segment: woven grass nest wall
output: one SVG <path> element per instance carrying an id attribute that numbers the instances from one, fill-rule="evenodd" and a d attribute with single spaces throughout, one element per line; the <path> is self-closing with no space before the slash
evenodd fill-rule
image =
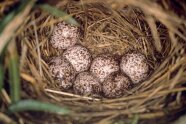
<path id="1" fill-rule="evenodd" d="M 35 99 L 65 107 L 72 111 L 69 115 L 52 114 L 43 112 L 24 112 L 19 115 L 25 122 L 30 123 L 117 123 L 130 123 L 137 118 L 140 120 L 152 120 L 162 118 L 173 115 L 185 109 L 185 99 L 184 95 L 186 79 L 186 61 L 185 44 L 186 40 L 185 29 L 186 23 L 184 19 L 174 12 L 168 12 L 165 8 L 163 9 L 164 4 L 160 5 L 153 3 L 147 1 L 143 2 L 135 0 L 127 1 L 115 1 L 109 0 L 104 2 L 92 1 L 65 1 L 57 3 L 56 6 L 71 15 L 80 25 L 81 39 L 78 43 L 89 49 L 93 57 L 103 53 L 108 53 L 114 56 L 119 57 L 130 51 L 137 51 L 145 55 L 151 68 L 151 71 L 148 78 L 140 84 L 136 85 L 123 96 L 119 98 L 109 99 L 103 97 L 95 98 L 92 96 L 83 96 L 74 94 L 73 90 L 64 91 L 60 87 L 53 79 L 49 72 L 47 61 L 53 56 L 61 55 L 64 51 L 60 51 L 53 48 L 49 41 L 55 24 L 65 20 L 65 17 L 59 18 L 51 15 L 45 11 L 38 9 L 33 11 L 26 17 L 22 28 L 17 32 L 16 41 L 20 56 L 20 61 L 21 83 L 22 89 L 21 93 L 23 99 Z"/>

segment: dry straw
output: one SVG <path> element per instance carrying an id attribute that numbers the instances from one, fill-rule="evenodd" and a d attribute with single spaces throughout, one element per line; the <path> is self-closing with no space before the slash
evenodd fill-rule
<path id="1" fill-rule="evenodd" d="M 152 73 L 148 79 L 139 85 L 138 85 L 121 98 L 114 99 L 96 98 L 85 96 L 81 96 L 73 94 L 73 91 L 62 91 L 54 81 L 48 71 L 47 59 L 54 55 L 60 55 L 64 51 L 59 51 L 52 48 L 49 41 L 54 24 L 63 20 L 63 18 L 56 18 L 41 10 L 34 10 L 29 16 L 25 18 L 26 21 L 23 28 L 21 28 L 17 37 L 17 43 L 21 52 L 20 66 L 24 98 L 35 98 L 54 103 L 62 106 L 65 105 L 75 112 L 69 117 L 63 117 L 56 115 L 42 114 L 45 118 L 42 123 L 47 122 L 58 122 L 63 121 L 72 122 L 77 120 L 80 122 L 101 122 L 99 123 L 109 122 L 114 119 L 119 118 L 132 118 L 136 115 L 138 115 L 140 119 L 152 119 L 166 116 L 170 112 L 174 112 L 183 108 L 183 93 L 186 89 L 184 85 L 186 81 L 186 56 L 184 47 L 186 40 L 185 30 L 186 22 L 181 18 L 175 14 L 167 11 L 158 4 L 150 1 L 132 0 L 109 0 L 104 2 L 90 1 L 87 0 L 78 2 L 66 1 L 56 4 L 59 8 L 64 10 L 75 18 L 80 23 L 81 33 L 82 35 L 80 44 L 87 47 L 91 52 L 94 58 L 98 54 L 107 52 L 118 57 L 129 51 L 134 50 L 140 51 L 142 53 L 148 58 L 149 63 L 152 68 Z M 37 122 L 39 123 L 41 119 L 37 120 L 35 117 L 36 115 L 26 113 L 22 116 L 28 121 Z"/>

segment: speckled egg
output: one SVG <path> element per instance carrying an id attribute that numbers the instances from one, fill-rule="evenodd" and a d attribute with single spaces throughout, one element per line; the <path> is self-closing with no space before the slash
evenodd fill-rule
<path id="1" fill-rule="evenodd" d="M 88 72 L 82 72 L 78 74 L 74 83 L 74 86 L 73 87 L 76 94 L 87 95 L 99 94 L 102 90 L 101 85 L 96 79 L 95 77 Z"/>
<path id="2" fill-rule="evenodd" d="M 90 72 L 96 77 L 97 77 L 100 82 L 103 82 L 105 79 L 107 77 L 114 72 L 115 72 L 119 70 L 119 66 L 117 61 L 112 57 L 108 55 L 101 55 L 97 57 L 96 57 L 93 61 L 90 68 Z"/>
<path id="3" fill-rule="evenodd" d="M 142 81 L 147 78 L 147 77 L 149 73 L 149 64 L 148 66 L 147 61 L 144 55 L 140 53 L 128 53 L 124 55 L 121 60 L 120 67 L 122 72 L 129 76 L 134 84 L 136 84 Z"/>
<path id="4" fill-rule="evenodd" d="M 71 65 L 67 60 L 60 57 L 52 57 L 50 62 L 49 63 L 49 70 L 51 74 L 54 79 L 54 80 L 58 82 L 62 88 L 63 89 L 68 89 L 73 86 L 72 85 L 72 84 L 75 78 L 75 71 L 73 67 Z"/>
<path id="5" fill-rule="evenodd" d="M 110 98 L 117 98 L 123 96 L 125 92 L 131 88 L 132 84 L 130 80 L 127 76 L 123 75 L 120 73 L 115 73 L 111 75 L 103 82 L 103 92 L 105 97 Z"/>
<path id="6" fill-rule="evenodd" d="M 91 60 L 91 55 L 88 50 L 89 49 L 87 49 L 84 47 L 79 45 L 75 45 L 75 46 L 69 48 L 63 53 L 63 57 L 67 59 L 78 73 L 84 71 L 88 70 L 90 66 Z"/>
<path id="7" fill-rule="evenodd" d="M 53 31 L 52 35 L 50 39 L 50 42 L 54 48 L 61 49 L 67 49 L 69 47 L 73 46 L 79 41 L 80 37 L 78 28 L 69 24 L 67 24 L 63 22 L 56 24 Z"/>

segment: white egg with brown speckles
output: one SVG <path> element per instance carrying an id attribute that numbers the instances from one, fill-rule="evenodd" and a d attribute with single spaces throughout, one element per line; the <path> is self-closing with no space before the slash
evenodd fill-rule
<path id="1" fill-rule="evenodd" d="M 144 55 L 140 53 L 128 53 L 124 55 L 121 60 L 120 67 L 122 72 L 126 74 L 126 75 L 130 77 L 130 78 L 134 84 L 140 83 L 142 81 L 146 79 L 149 73 L 149 66 L 146 59 Z"/>
<path id="2" fill-rule="evenodd" d="M 80 34 L 78 28 L 69 24 L 64 23 L 66 22 L 62 22 L 57 24 L 54 26 L 54 29 L 52 35 L 50 39 L 50 42 L 54 48 L 61 49 L 67 49 L 69 47 L 73 46 L 78 42 L 80 38 Z"/>
<path id="3" fill-rule="evenodd" d="M 88 49 L 84 47 L 79 45 L 75 45 L 75 46 L 69 48 L 63 53 L 63 57 L 67 59 L 78 73 L 81 72 L 85 71 L 89 69 L 90 65 L 92 58 L 91 60 L 91 55 L 88 50 Z"/>
<path id="4" fill-rule="evenodd" d="M 128 90 L 132 87 L 132 84 L 130 80 L 127 76 L 123 75 L 120 73 L 115 73 L 111 75 L 103 82 L 103 92 L 105 97 L 110 98 L 117 98 L 123 96 L 126 92 Z"/>
<path id="5" fill-rule="evenodd" d="M 97 77 L 100 82 L 103 82 L 105 79 L 106 78 L 111 74 L 119 70 L 119 65 L 117 61 L 112 57 L 108 55 L 101 55 L 97 57 L 93 60 L 93 61 L 90 68 L 90 72 L 96 77 Z"/>
<path id="6" fill-rule="evenodd" d="M 61 88 L 66 90 L 67 89 L 71 88 L 72 86 L 72 84 L 75 78 L 75 71 L 74 69 L 68 61 L 63 58 L 59 57 L 52 57 L 50 62 L 49 63 L 49 70 L 51 74 L 55 81 L 57 81 L 61 87 Z"/>
<path id="7" fill-rule="evenodd" d="M 99 94 L 102 90 L 101 84 L 97 81 L 95 77 L 88 72 L 82 72 L 78 74 L 74 83 L 74 84 L 73 88 L 76 94 L 85 95 L 92 95 Z"/>

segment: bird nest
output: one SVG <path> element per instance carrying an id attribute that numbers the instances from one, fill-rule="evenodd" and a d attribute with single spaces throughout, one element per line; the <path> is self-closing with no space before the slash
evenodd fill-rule
<path id="1" fill-rule="evenodd" d="M 127 1 L 122 7 L 120 6 L 114 9 L 115 5 L 114 0 L 110 3 L 94 2 L 88 1 L 82 2 L 65 1 L 57 4 L 57 7 L 65 11 L 77 20 L 80 25 L 81 37 L 79 43 L 89 49 L 93 57 L 94 57 L 102 53 L 108 53 L 114 56 L 120 56 L 130 51 L 137 51 L 145 55 L 152 70 L 151 75 L 143 82 L 137 85 L 120 98 L 111 99 L 101 98 L 96 98 L 89 96 L 83 96 L 74 94 L 72 90 L 64 91 L 56 83 L 52 78 L 49 72 L 47 61 L 50 57 L 62 54 L 64 52 L 55 49 L 51 46 L 49 41 L 55 24 L 66 19 L 64 18 L 57 18 L 40 9 L 32 11 L 32 12 L 26 19 L 23 30 L 22 28 L 17 38 L 17 43 L 21 53 L 20 64 L 22 83 L 22 97 L 26 99 L 28 98 L 37 99 L 56 104 L 60 106 L 65 106 L 74 112 L 68 116 L 55 115 L 47 113 L 23 113 L 23 117 L 30 122 L 41 123 L 47 123 L 72 122 L 87 123 L 100 122 L 104 123 L 113 121 L 115 122 L 124 118 L 129 120 L 137 116 L 141 119 L 152 119 L 164 117 L 175 113 L 182 109 L 184 104 L 184 99 L 183 94 L 186 89 L 184 85 L 186 81 L 186 57 L 184 45 L 185 37 L 182 31 L 181 25 L 186 25 L 178 16 L 171 16 L 157 6 L 152 5 L 149 3 L 145 4 L 142 2 L 133 2 Z"/>

